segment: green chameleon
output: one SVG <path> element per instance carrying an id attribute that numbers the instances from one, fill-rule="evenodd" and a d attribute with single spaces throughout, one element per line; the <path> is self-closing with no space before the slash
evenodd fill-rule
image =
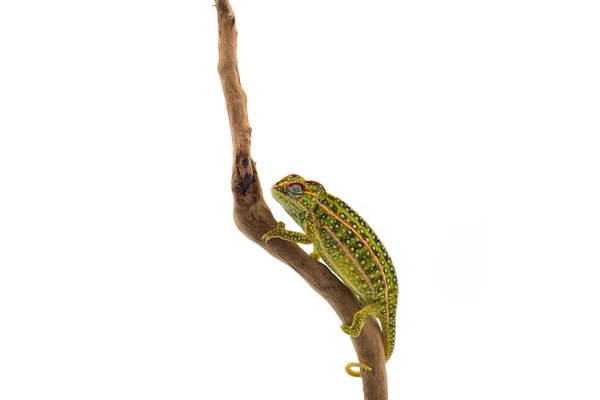
<path id="1" fill-rule="evenodd" d="M 395 269 L 386 249 L 369 225 L 356 212 L 340 199 L 328 193 L 320 183 L 306 180 L 298 175 L 293 174 L 287 176 L 275 184 L 271 190 L 274 197 L 294 220 L 303 229 L 304 233 L 286 230 L 283 222 L 278 222 L 276 227 L 268 231 L 262 238 L 267 241 L 273 238 L 280 238 L 292 242 L 315 245 L 311 257 L 317 260 L 321 258 L 338 277 L 358 296 L 362 309 L 355 314 L 351 325 L 341 325 L 343 332 L 354 337 L 359 335 L 367 317 L 373 313 L 380 321 L 383 334 L 386 361 L 392 356 L 395 340 L 395 322 L 398 293 L 398 284 Z M 367 370 L 372 370 L 368 366 L 358 363 L 348 363 L 345 371 L 352 376 L 359 377 L 360 373 L 350 368 L 357 367 Z"/>

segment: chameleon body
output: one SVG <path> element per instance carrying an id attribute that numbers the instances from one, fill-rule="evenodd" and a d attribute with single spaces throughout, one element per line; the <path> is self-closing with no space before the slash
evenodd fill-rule
<path id="1" fill-rule="evenodd" d="M 322 259 L 328 266 L 358 298 L 362 308 L 355 314 L 351 325 L 341 325 L 342 329 L 345 333 L 355 337 L 359 335 L 367 317 L 373 314 L 379 319 L 382 329 L 386 361 L 392 356 L 395 340 L 395 322 L 398 293 L 398 284 L 395 269 L 386 249 L 370 226 L 350 206 L 340 199 L 328 193 L 322 185 L 314 181 L 308 181 L 298 175 L 287 175 L 270 189 L 274 197 L 305 232 L 286 231 L 284 223 L 280 222 L 263 236 L 264 240 L 279 238 L 293 242 L 314 245 L 314 252 L 310 255 L 315 259 Z M 364 364 L 350 363 L 346 367 L 346 371 L 353 376 L 360 376 L 360 372 L 356 372 L 350 367 L 357 367 L 368 370 L 372 369 Z"/>

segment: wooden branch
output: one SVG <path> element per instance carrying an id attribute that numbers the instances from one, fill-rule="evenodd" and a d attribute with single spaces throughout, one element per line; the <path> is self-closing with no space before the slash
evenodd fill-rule
<path id="1" fill-rule="evenodd" d="M 247 106 L 247 97 L 241 85 L 237 60 L 237 32 L 234 13 L 228 0 L 216 0 L 219 38 L 219 55 L 218 68 L 227 107 L 233 146 L 232 190 L 234 199 L 234 220 L 239 230 L 251 240 L 266 250 L 269 254 L 290 266 L 318 293 L 330 304 L 344 324 L 350 325 L 354 315 L 360 308 L 357 298 L 326 266 L 310 258 L 298 245 L 279 239 L 274 239 L 266 243 L 260 239 L 265 232 L 277 224 L 264 199 L 255 163 L 251 157 L 251 128 L 248 121 Z M 373 367 L 372 371 L 361 370 L 365 400 L 387 400 L 387 379 L 382 335 L 375 318 L 371 316 L 367 319 L 360 336 L 352 340 L 359 362 Z M 345 362 L 354 360 L 340 360 L 340 369 Z"/>

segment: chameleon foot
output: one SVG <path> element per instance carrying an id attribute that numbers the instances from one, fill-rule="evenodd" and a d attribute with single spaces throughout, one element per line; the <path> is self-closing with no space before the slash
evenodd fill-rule
<path id="1" fill-rule="evenodd" d="M 315 251 L 314 251 L 310 253 L 310 257 L 316 261 L 319 261 L 320 257 L 318 253 Z"/>
<path id="2" fill-rule="evenodd" d="M 285 231 L 285 223 L 278 221 L 276 227 L 271 229 L 264 234 L 264 235 L 260 238 L 266 242 L 267 242 L 271 239 L 276 237 L 280 237 Z"/>
<path id="3" fill-rule="evenodd" d="M 341 327 L 342 331 L 348 335 L 353 337 L 357 337 L 359 336 L 362 329 L 362 325 L 360 326 L 351 325 L 353 326 L 343 325 L 341 325 Z"/>
<path id="4" fill-rule="evenodd" d="M 360 369 L 363 369 L 371 372 L 372 368 L 364 364 L 352 362 L 348 363 L 345 367 L 345 371 L 351 376 L 355 377 L 359 377 L 361 376 Z M 352 369 L 352 367 L 356 367 L 360 368 L 358 372 Z"/>

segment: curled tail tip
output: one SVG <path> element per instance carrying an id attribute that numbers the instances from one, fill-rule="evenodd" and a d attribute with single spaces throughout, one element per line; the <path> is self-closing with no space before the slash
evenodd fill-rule
<path id="1" fill-rule="evenodd" d="M 359 377 L 361 376 L 360 369 L 364 369 L 365 370 L 370 371 L 373 369 L 372 368 L 364 364 L 353 362 L 349 363 L 345 366 L 345 371 L 351 376 L 355 377 Z M 352 369 L 352 367 L 358 367 L 359 369 L 358 371 Z"/>

